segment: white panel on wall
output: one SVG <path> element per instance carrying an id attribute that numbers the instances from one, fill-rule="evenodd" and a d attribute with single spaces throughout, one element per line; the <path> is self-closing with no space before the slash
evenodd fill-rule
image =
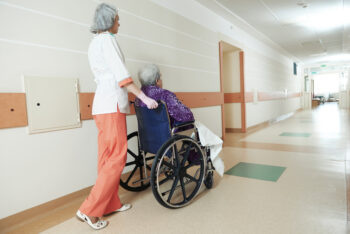
<path id="1" fill-rule="evenodd" d="M 78 79 L 56 78 L 34 77 L 25 76 L 24 81 L 26 94 L 28 118 L 29 133 L 37 133 L 65 129 L 81 127 L 79 103 L 78 84 Z"/>

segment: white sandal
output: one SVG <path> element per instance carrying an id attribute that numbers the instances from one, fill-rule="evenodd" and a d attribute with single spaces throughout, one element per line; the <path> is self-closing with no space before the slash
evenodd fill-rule
<path id="1" fill-rule="evenodd" d="M 131 208 L 133 206 L 130 204 L 123 204 L 121 208 L 118 209 L 114 212 L 122 212 L 127 210 Z"/>
<path id="2" fill-rule="evenodd" d="M 130 209 L 131 207 L 132 209 L 132 205 L 130 204 L 123 204 L 122 207 L 116 210 L 106 214 L 104 214 L 104 216 L 108 216 L 115 213 L 120 212 L 122 212 Z"/>
<path id="3" fill-rule="evenodd" d="M 100 218 L 96 223 L 92 223 L 89 217 L 78 210 L 76 214 L 76 216 L 80 221 L 85 222 L 92 228 L 96 230 L 98 230 L 104 228 L 108 225 L 108 222 L 104 220 L 100 220 Z"/>

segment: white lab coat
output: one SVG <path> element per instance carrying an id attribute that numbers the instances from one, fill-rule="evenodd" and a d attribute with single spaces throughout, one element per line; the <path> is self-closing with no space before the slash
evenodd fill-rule
<path id="1" fill-rule="evenodd" d="M 125 59 L 123 54 L 114 35 L 113 35 L 108 32 L 103 32 L 105 33 L 96 34 L 89 45 L 88 54 L 89 63 L 95 78 L 97 86 L 93 103 L 92 115 L 111 113 L 117 112 L 118 106 L 121 113 L 130 113 L 127 90 L 124 85 L 132 82 L 130 74 L 126 68 L 125 63 Z"/>

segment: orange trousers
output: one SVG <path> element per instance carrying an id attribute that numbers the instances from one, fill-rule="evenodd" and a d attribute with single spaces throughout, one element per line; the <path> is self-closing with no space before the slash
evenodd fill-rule
<path id="1" fill-rule="evenodd" d="M 126 119 L 126 114 L 118 112 L 117 113 L 101 114 L 93 116 L 98 130 L 98 174 L 96 182 L 88 196 L 79 209 L 83 213 L 89 216 L 99 217 L 112 212 L 120 208 L 122 204 L 119 198 L 118 192 L 120 180 L 120 177 L 125 166 L 127 155 L 127 142 Z"/>

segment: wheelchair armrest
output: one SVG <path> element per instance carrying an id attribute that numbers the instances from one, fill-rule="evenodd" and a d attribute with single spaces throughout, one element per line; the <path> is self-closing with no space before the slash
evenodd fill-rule
<path id="1" fill-rule="evenodd" d="M 176 122 L 174 125 L 172 129 L 171 130 L 171 131 L 173 135 L 176 131 L 177 130 L 182 128 L 183 127 L 190 126 L 192 125 L 194 129 L 194 122 L 196 121 L 188 121 L 186 122 L 181 122 L 176 124 Z M 182 130 L 178 131 L 180 132 L 184 131 Z M 191 129 L 193 128 L 188 128 Z M 188 130 L 187 128 L 186 130 Z"/>
<path id="2" fill-rule="evenodd" d="M 174 126 L 172 126 L 178 128 L 181 127 L 186 126 L 192 124 L 194 124 L 195 121 L 188 121 L 186 122 L 182 122 L 174 123 Z"/>

